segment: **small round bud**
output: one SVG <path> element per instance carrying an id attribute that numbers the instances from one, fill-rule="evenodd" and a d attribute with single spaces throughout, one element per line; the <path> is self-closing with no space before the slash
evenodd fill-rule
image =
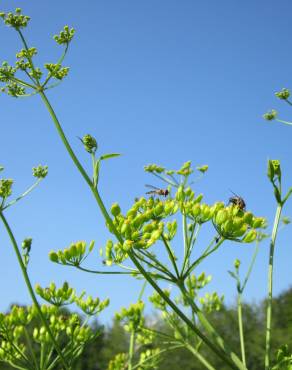
<path id="1" fill-rule="evenodd" d="M 236 270 L 238 270 L 240 266 L 241 262 L 239 259 L 236 259 L 234 262 L 234 266 Z"/>
<path id="2" fill-rule="evenodd" d="M 53 262 L 57 263 L 59 261 L 58 254 L 56 252 L 52 251 L 49 253 L 49 259 Z"/>
<path id="3" fill-rule="evenodd" d="M 83 137 L 81 140 L 83 144 L 86 151 L 90 153 L 95 153 L 97 149 L 97 142 L 95 138 L 88 134 L 84 136 Z"/>
<path id="4" fill-rule="evenodd" d="M 256 239 L 257 235 L 257 234 L 256 230 L 251 230 L 244 236 L 243 241 L 243 242 L 247 243 L 251 243 L 252 242 Z"/>

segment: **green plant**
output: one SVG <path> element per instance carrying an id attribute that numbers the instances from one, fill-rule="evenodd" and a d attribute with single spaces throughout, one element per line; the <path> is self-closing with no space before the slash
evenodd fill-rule
<path id="1" fill-rule="evenodd" d="M 235 272 L 231 272 L 231 276 L 237 280 L 239 333 L 241 345 L 241 358 L 229 347 L 221 334 L 216 331 L 207 314 L 220 309 L 223 299 L 215 292 L 200 296 L 199 292 L 211 279 L 204 274 L 198 275 L 193 273 L 206 258 L 221 249 L 224 242 L 228 240 L 241 244 L 249 244 L 263 239 L 262 229 L 266 227 L 266 218 L 256 216 L 251 212 L 245 210 L 244 202 L 239 202 L 234 198 L 226 206 L 222 201 L 210 205 L 202 202 L 203 194 L 195 194 L 190 185 L 190 180 L 194 171 L 189 160 L 178 169 L 167 169 L 156 164 L 147 165 L 144 170 L 158 178 L 163 182 L 166 188 L 152 192 L 153 196 L 137 198 L 132 206 L 123 212 L 117 202 L 107 211 L 100 194 L 99 179 L 102 162 L 120 155 L 116 153 L 97 156 L 97 140 L 89 134 L 80 139 L 85 150 L 92 158 L 92 173 L 88 174 L 73 150 L 51 105 L 46 94 L 47 89 L 55 87 L 68 75 L 69 69 L 62 64 L 74 35 L 74 29 L 67 26 L 54 38 L 57 43 L 65 48 L 57 63 L 45 63 L 43 69 L 35 65 L 34 58 L 37 52 L 36 48 L 29 47 L 22 30 L 27 27 L 30 18 L 22 14 L 19 8 L 13 13 L 0 13 L 5 24 L 13 28 L 19 35 L 23 48 L 16 56 L 17 60 L 13 67 L 5 61 L 0 69 L 0 80 L 3 84 L 1 91 L 16 98 L 39 95 L 50 115 L 60 138 L 73 162 L 88 186 L 104 218 L 106 226 L 112 236 L 108 241 L 102 251 L 103 262 L 109 270 L 94 270 L 84 267 L 83 263 L 93 250 L 94 242 L 90 243 L 88 248 L 84 241 L 75 242 L 63 250 L 51 251 L 50 258 L 52 262 L 73 267 L 93 274 L 127 274 L 145 281 L 155 290 L 150 299 L 156 308 L 160 310 L 173 334 L 159 333 L 147 327 L 143 315 L 144 303 L 140 300 L 116 316 L 123 322 L 130 335 L 130 342 L 128 354 L 119 354 L 109 363 L 109 369 L 134 369 L 157 368 L 159 357 L 165 351 L 149 348 L 140 354 L 138 359 L 133 358 L 135 346 L 140 341 L 146 345 L 153 335 L 160 335 L 172 344 L 172 349 L 184 347 L 188 350 L 208 369 L 215 369 L 200 351 L 202 346 L 208 347 L 230 369 L 247 370 L 243 330 L 241 296 L 249 278 L 254 261 L 254 257 L 243 284 L 239 280 L 239 262 L 235 262 Z M 58 358 L 64 369 L 72 369 L 71 361 L 66 356 L 66 350 L 62 350 L 50 326 L 51 318 L 45 317 L 33 291 L 26 269 L 31 249 L 31 239 L 25 239 L 22 257 L 9 225 L 4 215 L 5 210 L 29 192 L 32 188 L 8 204 L 7 199 L 11 195 L 12 179 L 2 179 L 0 183 L 0 196 L 2 200 L 0 211 L 0 217 L 9 235 L 33 301 L 44 325 L 46 334 L 57 352 Z M 271 239 L 269 267 L 269 289 L 267 315 L 265 369 L 270 369 L 271 312 L 274 250 L 282 209 L 291 194 L 291 189 L 283 197 L 281 182 L 281 170 L 279 161 L 273 160 L 268 162 L 268 176 L 273 186 L 277 207 Z M 78 298 L 66 283 L 59 290 L 52 283 L 49 288 L 43 289 L 37 285 L 36 292 L 56 307 L 69 303 L 74 302 L 88 315 L 95 315 L 107 306 L 109 301 L 90 298 L 83 300 L 83 294 Z M 198 236 L 202 228 L 208 223 L 214 226 L 214 235 L 202 253 L 197 250 Z M 182 242 L 183 256 L 181 260 L 175 252 L 174 243 L 178 243 L 178 219 L 182 224 Z M 38 182 L 47 174 L 47 167 L 39 167 L 33 170 Z M 172 292 L 164 289 L 165 283 L 173 286 L 176 292 L 176 298 L 172 297 Z M 156 252 L 158 245 L 164 250 L 166 258 L 160 258 Z M 205 165 L 196 168 L 202 176 L 209 167 Z M 71 346 L 75 346 L 77 339 L 73 337 Z M 112 270 L 113 264 L 118 269 Z"/>

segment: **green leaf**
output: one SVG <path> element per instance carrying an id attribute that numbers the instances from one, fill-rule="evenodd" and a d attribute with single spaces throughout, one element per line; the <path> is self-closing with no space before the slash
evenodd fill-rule
<path id="1" fill-rule="evenodd" d="M 106 154 L 101 156 L 100 159 L 100 160 L 104 160 L 120 156 L 122 154 L 116 153 L 112 153 L 110 154 Z"/>
<path id="2" fill-rule="evenodd" d="M 235 280 L 239 280 L 238 279 L 237 275 L 233 272 L 232 271 L 228 271 L 228 272 L 232 278 L 234 278 Z"/>
<path id="3" fill-rule="evenodd" d="M 0 166 L 0 172 L 4 170 L 4 167 L 2 166 Z"/>

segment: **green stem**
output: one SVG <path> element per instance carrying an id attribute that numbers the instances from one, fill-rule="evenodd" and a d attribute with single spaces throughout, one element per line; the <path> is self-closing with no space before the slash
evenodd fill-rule
<path id="1" fill-rule="evenodd" d="M 214 242 L 216 238 L 214 238 L 205 250 L 202 255 L 189 266 L 187 270 L 184 274 L 182 278 L 185 279 L 193 270 L 196 266 L 200 263 L 208 256 L 217 250 L 222 243 L 223 243 L 225 239 L 223 238 L 221 238 L 219 242 L 216 244 L 214 248 L 210 250 L 210 249 Z"/>
<path id="2" fill-rule="evenodd" d="M 235 365 L 234 360 L 230 354 L 225 353 L 224 345 L 219 348 L 202 333 L 177 306 L 163 291 L 146 271 L 136 258 L 133 251 L 129 250 L 128 254 L 130 258 L 140 272 L 149 283 L 159 294 L 164 300 L 183 321 L 205 342 L 207 346 L 221 358 L 232 369 L 244 369 L 244 367 Z M 123 244 L 123 238 L 116 229 L 114 224 L 105 207 L 97 189 L 95 189 L 89 177 L 77 158 L 70 145 L 65 135 L 56 115 L 45 94 L 42 90 L 40 94 L 52 118 L 59 135 L 69 154 L 74 163 L 86 182 L 89 186 L 98 205 L 102 214 L 110 229 L 120 243 Z"/>
<path id="3" fill-rule="evenodd" d="M 275 216 L 270 245 L 269 261 L 268 278 L 268 292 L 267 307 L 266 330 L 266 339 L 265 362 L 265 370 L 268 370 L 270 366 L 270 354 L 271 350 L 270 346 L 271 336 L 271 332 L 272 310 L 273 288 L 273 264 L 275 245 L 277 234 L 279 224 L 283 205 L 278 203 L 278 205 Z"/>
<path id="4" fill-rule="evenodd" d="M 251 273 L 257 256 L 259 249 L 259 242 L 257 239 L 256 244 L 256 246 L 253 254 L 251 262 L 249 267 L 245 278 L 243 284 L 241 288 L 241 293 L 243 292 L 245 288 Z"/>
<path id="5" fill-rule="evenodd" d="M 129 350 L 129 355 L 128 366 L 128 370 L 132 370 L 132 365 L 134 349 L 135 341 L 135 333 L 134 329 L 131 333 L 130 339 Z"/>
<path id="6" fill-rule="evenodd" d="M 245 346 L 243 329 L 242 310 L 241 297 L 242 299 L 241 292 L 239 292 L 238 295 L 237 303 L 238 313 L 238 320 L 239 330 L 240 342 L 242 361 L 245 367 L 246 365 L 245 350 Z"/>
<path id="7" fill-rule="evenodd" d="M 182 218 L 183 234 L 184 256 L 183 267 L 181 273 L 182 276 L 183 274 L 184 268 L 187 263 L 188 258 L 189 254 L 189 241 L 187 227 L 187 221 L 185 211 L 186 210 L 182 209 L 182 214 L 183 212 Z"/>
<path id="8" fill-rule="evenodd" d="M 81 267 L 82 266 L 78 266 L 71 264 L 66 264 L 67 266 L 71 266 L 76 268 L 77 269 L 82 271 L 91 273 L 96 274 L 113 275 L 121 274 L 125 275 L 129 275 L 135 273 L 136 271 L 137 270 L 130 271 L 132 272 L 124 271 L 103 271 L 93 270 Z M 138 271 L 137 272 L 138 274 Z"/>
<path id="9" fill-rule="evenodd" d="M 20 266 L 22 271 L 23 276 L 32 300 L 36 307 L 40 317 L 49 335 L 60 358 L 63 365 L 64 369 L 69 370 L 66 361 L 58 344 L 56 341 L 54 336 L 47 321 L 44 316 L 42 312 L 29 279 L 26 268 L 23 262 L 22 257 L 19 251 L 16 240 L 10 227 L 1 210 L 0 217 L 4 225 L 9 236 L 15 252 Z"/>
<path id="10" fill-rule="evenodd" d="M 170 260 L 172 264 L 176 274 L 177 278 L 179 277 L 179 273 L 177 265 L 175 259 L 173 251 L 168 242 L 162 233 L 162 240 L 165 246 Z"/>
<path id="11" fill-rule="evenodd" d="M 27 195 L 40 183 L 42 179 L 40 177 L 35 183 L 22 194 L 18 197 L 10 202 L 2 208 L 2 211 L 6 209 L 17 202 L 18 201 L 20 200 Z"/>
<path id="12" fill-rule="evenodd" d="M 276 119 L 276 121 L 279 121 L 277 122 L 283 123 L 287 125 L 292 125 L 292 122 L 281 120 L 280 119 Z"/>
<path id="13" fill-rule="evenodd" d="M 206 360 L 207 359 L 198 352 L 200 351 L 198 351 L 189 344 L 187 343 L 185 343 L 186 348 L 204 365 L 208 370 L 217 370 Z"/>
<path id="14" fill-rule="evenodd" d="M 216 331 L 199 308 L 193 300 L 189 295 L 183 283 L 182 283 L 178 285 L 178 286 L 184 296 L 187 298 L 191 308 L 195 313 L 197 315 L 198 319 L 203 326 L 206 330 L 211 336 L 214 341 L 224 353 L 226 353 L 232 361 L 234 367 L 235 364 L 235 368 L 242 370 L 247 370 L 246 367 L 232 350 L 228 348 L 223 339 Z"/>
<path id="15" fill-rule="evenodd" d="M 141 361 L 134 366 L 133 365 L 132 370 L 134 370 L 143 365 L 154 358 L 160 356 L 165 352 L 168 352 L 175 349 L 181 348 L 184 346 L 181 344 L 177 344 L 171 347 L 166 348 L 168 349 L 164 349 L 160 351 L 158 352 L 160 353 L 156 353 L 146 358 L 145 360 Z"/>
<path id="16" fill-rule="evenodd" d="M 30 338 L 27 332 L 27 330 L 24 326 L 24 332 L 28 348 L 31 354 L 33 361 L 35 365 L 35 369 L 38 370 L 40 369 L 39 365 L 38 365 L 36 357 L 33 349 L 32 346 Z"/>

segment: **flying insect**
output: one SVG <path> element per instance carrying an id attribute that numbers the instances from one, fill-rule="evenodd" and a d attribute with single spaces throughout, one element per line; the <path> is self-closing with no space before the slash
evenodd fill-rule
<path id="1" fill-rule="evenodd" d="M 151 185 L 146 184 L 145 186 L 152 189 L 151 191 L 146 192 L 146 194 L 151 194 L 160 196 L 164 196 L 165 197 L 169 195 L 169 190 L 167 189 L 161 189 Z"/>

